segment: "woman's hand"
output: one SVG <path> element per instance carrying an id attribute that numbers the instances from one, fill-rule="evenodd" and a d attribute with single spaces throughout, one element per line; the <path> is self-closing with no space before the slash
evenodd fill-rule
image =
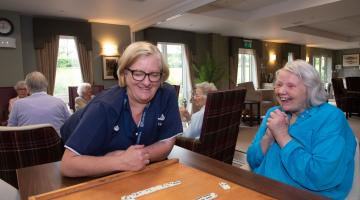
<path id="1" fill-rule="evenodd" d="M 184 107 L 180 107 L 179 110 L 182 121 L 190 121 L 191 116 L 190 115 L 186 108 Z"/>
<path id="2" fill-rule="evenodd" d="M 269 114 L 271 115 L 270 116 L 267 121 L 267 126 L 273 136 L 282 149 L 292 138 L 291 137 L 288 133 L 289 120 L 286 114 L 278 109 Z"/>
<path id="3" fill-rule="evenodd" d="M 143 169 L 144 167 L 150 163 L 150 157 L 149 153 L 144 147 L 144 145 L 131 145 L 127 150 L 122 153 L 118 155 L 122 162 L 127 166 L 126 169 L 122 169 L 120 170 L 131 171 L 137 171 Z"/>
<path id="4" fill-rule="evenodd" d="M 268 129 L 267 128 L 266 132 L 261 141 L 261 147 L 263 154 L 267 154 L 266 153 L 269 147 L 273 143 L 274 139 L 274 138 L 270 130 Z"/>

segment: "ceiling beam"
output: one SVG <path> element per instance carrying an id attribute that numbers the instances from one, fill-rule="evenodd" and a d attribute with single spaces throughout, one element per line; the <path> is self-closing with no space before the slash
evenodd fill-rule
<path id="1" fill-rule="evenodd" d="M 351 42 L 351 37 L 346 36 L 339 34 L 331 32 L 318 29 L 302 25 L 298 26 L 291 27 L 285 28 L 282 29 L 286 30 L 301 33 L 317 36 L 327 38 L 341 41 L 346 42 Z"/>
<path id="2" fill-rule="evenodd" d="M 172 17 L 176 16 L 181 15 L 188 11 L 196 8 L 210 3 L 216 1 L 214 0 L 183 0 L 185 1 L 181 1 L 181 3 L 175 4 L 172 6 L 160 12 L 151 14 L 151 15 L 145 17 L 134 23 L 130 25 L 130 28 L 131 32 L 135 32 L 143 29 L 162 21 L 165 21 Z"/>

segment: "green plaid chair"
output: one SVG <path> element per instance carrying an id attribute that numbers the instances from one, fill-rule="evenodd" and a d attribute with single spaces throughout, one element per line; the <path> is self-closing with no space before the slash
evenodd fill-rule
<path id="1" fill-rule="evenodd" d="M 238 89 L 234 90 L 218 91 L 208 94 L 205 108 L 202 129 L 199 139 L 188 138 L 180 136 L 176 137 L 176 145 L 227 163 L 232 164 L 236 145 L 243 105 L 246 93 L 246 89 Z"/>
<path id="2" fill-rule="evenodd" d="M 43 124 L 39 125 L 35 125 L 18 127 L 0 127 L 0 178 L 17 188 L 18 187 L 16 173 L 16 169 L 50 162 L 59 161 L 62 157 L 64 149 L 61 139 L 53 127 L 49 124 Z"/>

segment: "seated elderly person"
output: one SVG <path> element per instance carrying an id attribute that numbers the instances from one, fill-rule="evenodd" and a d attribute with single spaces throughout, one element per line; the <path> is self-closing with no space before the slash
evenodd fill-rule
<path id="1" fill-rule="evenodd" d="M 186 108 L 182 107 L 180 109 L 180 113 L 183 120 L 188 121 L 190 122 L 188 127 L 183 130 L 183 134 L 182 136 L 191 138 L 195 138 L 200 136 L 203 120 L 207 95 L 208 93 L 213 91 L 217 91 L 216 87 L 213 83 L 203 82 L 195 85 L 195 91 L 193 95 L 193 102 L 200 110 L 190 115 Z"/>
<path id="2" fill-rule="evenodd" d="M 92 96 L 92 88 L 90 83 L 82 83 L 78 86 L 77 91 L 77 92 L 79 96 L 75 98 L 75 111 L 79 110 L 80 109 L 85 107 L 94 96 L 93 94 Z"/>
<path id="3" fill-rule="evenodd" d="M 319 75 L 314 67 L 302 60 L 296 60 L 287 64 L 276 72 L 275 91 L 275 95 L 279 105 L 269 109 L 259 128 L 259 129 L 252 143 L 247 152 L 247 159 L 252 171 L 258 174 L 274 179 L 301 189 L 307 190 L 332 199 L 345 199 L 351 188 L 353 180 L 354 170 L 354 156 L 356 145 L 355 137 L 342 111 L 327 102 L 326 94 Z"/>
<path id="4" fill-rule="evenodd" d="M 62 100 L 55 97 L 51 96 L 46 93 L 47 89 L 48 83 L 45 77 L 42 73 L 36 71 L 28 74 L 25 79 L 26 84 L 28 89 L 30 93 L 30 96 L 17 100 L 14 104 L 11 112 L 9 116 L 8 126 L 21 126 L 48 123 L 52 125 L 60 135 L 60 128 L 64 123 L 66 119 L 70 116 L 70 114 L 66 105 Z"/>
<path id="5" fill-rule="evenodd" d="M 9 108 L 8 106 L 9 113 L 11 112 L 13 104 L 15 103 L 15 101 L 21 98 L 27 97 L 28 96 L 28 92 L 25 81 L 21 80 L 22 81 L 18 81 L 15 85 L 14 88 L 17 94 L 17 96 L 9 100 Z"/>

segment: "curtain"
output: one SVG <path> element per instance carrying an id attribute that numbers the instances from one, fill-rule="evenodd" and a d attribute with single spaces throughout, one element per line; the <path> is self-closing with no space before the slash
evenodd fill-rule
<path id="1" fill-rule="evenodd" d="M 260 62 L 260 58 L 256 53 L 254 49 L 255 56 L 254 54 L 255 60 L 256 73 L 257 81 L 257 85 L 260 86 L 259 88 L 261 88 L 260 84 L 261 86 L 261 67 L 259 67 Z"/>
<path id="2" fill-rule="evenodd" d="M 190 98 L 192 98 L 192 89 L 194 88 L 195 82 L 194 84 L 195 78 L 195 71 L 192 66 L 193 65 L 193 61 L 191 51 L 188 45 L 184 44 L 185 54 L 186 54 L 186 58 L 188 65 L 187 64 L 188 69 L 189 70 L 187 70 L 189 74 L 190 80 L 188 83 L 191 85 L 189 85 L 190 91 L 190 95 L 189 93 Z M 193 106 L 191 100 L 191 99 L 187 99 L 189 100 L 187 108 L 189 112 L 190 111 L 192 114 L 194 111 Z M 189 92 L 188 90 L 187 92 Z"/>
<path id="3" fill-rule="evenodd" d="M 187 46 L 189 45 L 184 45 L 186 57 L 188 64 L 188 71 L 190 76 L 191 88 L 193 88 L 195 79 L 195 72 L 192 66 L 193 62 L 191 51 L 189 47 Z"/>
<path id="4" fill-rule="evenodd" d="M 231 54 L 229 61 L 230 65 L 229 74 L 229 88 L 232 89 L 230 88 L 235 88 L 237 84 L 237 80 L 238 66 L 238 55 L 237 53 L 232 55 Z"/>
<path id="5" fill-rule="evenodd" d="M 59 36 L 54 36 L 49 39 L 49 40 L 45 41 L 42 49 L 36 49 L 36 54 L 38 69 L 40 72 L 44 74 L 48 81 L 48 94 L 53 95 L 55 83 L 56 70 L 57 62 L 58 51 L 59 41 Z"/>
<path id="6" fill-rule="evenodd" d="M 77 48 L 80 65 L 83 81 L 83 82 L 87 82 L 93 85 L 94 84 L 93 75 L 92 65 L 91 58 L 91 50 L 87 50 L 85 45 L 77 38 L 76 41 L 76 46 Z"/>

